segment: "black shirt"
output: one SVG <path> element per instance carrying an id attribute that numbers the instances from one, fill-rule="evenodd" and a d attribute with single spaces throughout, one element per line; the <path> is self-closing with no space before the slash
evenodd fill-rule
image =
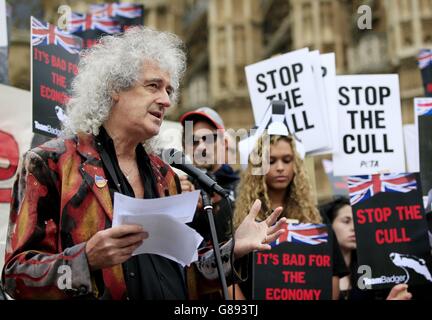
<path id="1" fill-rule="evenodd" d="M 128 299 L 137 300 L 171 300 L 175 299 L 183 300 L 187 298 L 184 270 L 179 264 L 162 256 L 151 254 L 141 254 L 132 257 L 123 264 L 123 272 L 127 289 Z M 101 126 L 100 133 L 97 137 L 97 147 L 102 159 L 105 174 L 108 180 L 108 184 L 112 200 L 114 197 L 114 192 L 118 192 L 128 196 L 135 197 L 133 189 L 120 169 L 117 158 L 113 141 L 109 136 L 105 129 Z M 136 148 L 136 159 L 142 183 L 144 187 L 144 198 L 158 198 L 159 196 L 151 167 L 150 160 L 143 146 L 139 143 Z"/>

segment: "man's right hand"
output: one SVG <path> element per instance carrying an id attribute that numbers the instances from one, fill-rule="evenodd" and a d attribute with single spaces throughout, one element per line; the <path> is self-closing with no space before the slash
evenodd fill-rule
<path id="1" fill-rule="evenodd" d="M 185 192 L 191 192 L 195 190 L 195 188 L 193 184 L 188 180 L 188 176 L 186 175 L 182 175 L 184 176 L 179 176 L 179 178 L 181 186 L 182 193 Z"/>
<path id="2" fill-rule="evenodd" d="M 138 225 L 122 225 L 103 230 L 98 232 L 87 241 L 85 249 L 89 266 L 92 271 L 109 267 L 120 264 L 130 258 L 132 254 L 142 243 L 144 239 L 148 238 L 148 233 L 144 231 L 142 227 Z"/>
<path id="3" fill-rule="evenodd" d="M 180 179 L 182 193 L 186 192 L 190 192 L 195 191 L 195 187 L 192 182 L 189 181 L 187 175 L 182 175 L 184 176 L 179 176 L 179 181 Z M 203 206 L 202 203 L 202 198 L 200 194 L 199 197 L 197 207 L 197 209 L 201 210 Z"/>

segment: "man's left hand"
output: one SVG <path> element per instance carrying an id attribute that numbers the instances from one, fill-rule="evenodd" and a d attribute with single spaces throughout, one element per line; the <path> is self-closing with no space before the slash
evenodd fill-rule
<path id="1" fill-rule="evenodd" d="M 249 213 L 245 218 L 237 229 L 234 236 L 235 240 L 234 257 L 237 259 L 255 250 L 270 250 L 271 248 L 270 243 L 276 240 L 284 232 L 283 227 L 286 222 L 286 218 L 281 218 L 275 225 L 275 223 L 282 212 L 283 208 L 281 207 L 276 208 L 270 216 L 265 221 L 257 222 L 256 219 L 261 207 L 261 201 L 257 199 L 253 205 Z"/>

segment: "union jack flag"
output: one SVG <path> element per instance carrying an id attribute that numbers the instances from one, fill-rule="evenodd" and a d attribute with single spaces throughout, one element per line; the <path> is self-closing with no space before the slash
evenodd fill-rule
<path id="1" fill-rule="evenodd" d="M 348 184 L 350 195 L 350 203 L 353 205 L 370 198 L 381 192 L 399 192 L 406 193 L 417 189 L 416 179 L 414 174 L 378 174 L 374 175 L 352 176 L 348 178 Z"/>
<path id="2" fill-rule="evenodd" d="M 91 14 L 85 14 L 71 13 L 71 19 L 69 20 L 68 29 L 71 33 L 83 32 L 89 30 L 94 30 L 96 29 L 104 32 L 110 34 L 119 33 L 121 30 L 120 24 L 115 20 L 109 17 L 98 16 Z"/>
<path id="3" fill-rule="evenodd" d="M 416 103 L 416 113 L 418 116 L 427 115 L 432 115 L 432 99 L 423 99 L 423 100 Z"/>
<path id="4" fill-rule="evenodd" d="M 322 224 L 316 224 L 305 223 L 301 224 L 285 224 L 285 231 L 277 240 L 270 244 L 273 248 L 284 242 L 300 243 L 304 244 L 315 245 L 328 242 L 328 234 L 326 225 Z"/>
<path id="5" fill-rule="evenodd" d="M 417 58 L 419 67 L 421 69 L 423 69 L 427 67 L 432 64 L 432 50 L 430 49 L 422 49 L 419 54 Z"/>
<path id="6" fill-rule="evenodd" d="M 31 28 L 32 44 L 33 46 L 42 45 L 48 45 L 52 44 L 61 46 L 70 53 L 73 54 L 79 53 L 81 49 L 81 39 L 77 37 L 62 31 L 53 25 L 46 23 L 41 22 L 32 16 L 31 21 Z"/>
<path id="7" fill-rule="evenodd" d="M 142 6 L 138 4 L 126 3 L 112 3 L 110 4 L 94 4 L 90 6 L 90 13 L 95 15 L 109 17 L 113 17 L 118 16 L 131 19 L 137 18 L 142 16 L 143 14 Z"/>

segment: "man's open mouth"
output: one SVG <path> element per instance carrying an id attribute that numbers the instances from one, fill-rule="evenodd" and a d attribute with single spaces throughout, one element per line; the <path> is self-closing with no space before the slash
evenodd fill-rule
<path id="1" fill-rule="evenodd" d="M 156 111 L 150 111 L 149 113 L 155 117 L 159 119 L 162 119 L 162 112 Z"/>

